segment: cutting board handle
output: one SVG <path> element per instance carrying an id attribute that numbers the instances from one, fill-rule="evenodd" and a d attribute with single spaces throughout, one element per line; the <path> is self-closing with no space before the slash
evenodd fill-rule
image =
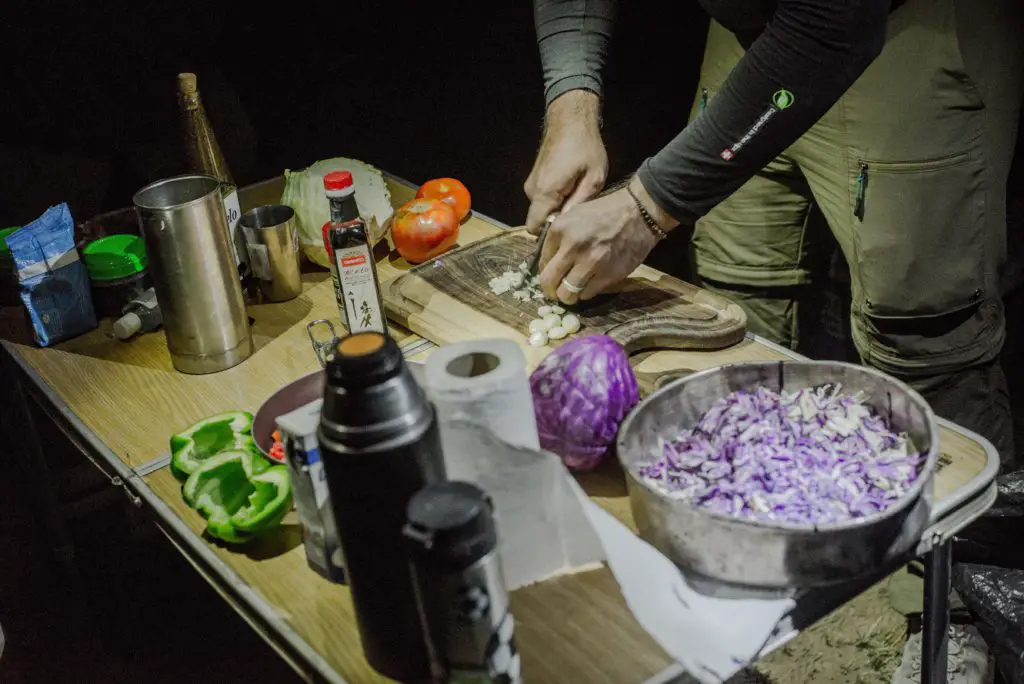
<path id="1" fill-rule="evenodd" d="M 743 339 L 745 334 L 745 317 L 741 320 L 731 320 L 726 323 L 719 319 L 703 320 L 667 315 L 645 317 L 617 325 L 607 330 L 606 334 L 620 344 L 629 355 L 642 351 L 658 349 L 693 350 L 715 350 L 732 346 Z"/>

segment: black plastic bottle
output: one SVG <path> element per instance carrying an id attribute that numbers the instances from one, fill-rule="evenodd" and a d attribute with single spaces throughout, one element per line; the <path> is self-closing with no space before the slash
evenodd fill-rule
<path id="1" fill-rule="evenodd" d="M 409 503 L 405 535 L 408 542 L 418 605 L 432 663 L 434 682 L 448 684 L 521 684 L 521 665 L 514 641 L 514 620 L 509 608 L 509 599 L 502 573 L 491 500 L 480 488 L 468 482 L 448 481 L 431 485 L 418 492 Z"/>
<path id="2" fill-rule="evenodd" d="M 333 512 L 339 535 L 365 657 L 376 672 L 401 682 L 422 682 L 430 679 L 429 660 L 417 610 L 403 528 L 406 521 L 406 507 L 414 494 L 428 484 L 444 480 L 445 474 L 435 410 L 405 364 L 397 344 L 389 337 L 377 332 L 361 332 L 340 339 L 326 370 L 327 379 L 318 438 Z"/>

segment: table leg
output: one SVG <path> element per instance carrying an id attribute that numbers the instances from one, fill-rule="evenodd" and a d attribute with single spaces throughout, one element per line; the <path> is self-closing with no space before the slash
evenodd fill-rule
<path id="1" fill-rule="evenodd" d="M 947 665 L 949 613 L 949 594 L 951 590 L 951 574 L 952 540 L 934 547 L 925 558 L 924 595 L 921 684 L 947 684 Z"/>
<path id="2" fill-rule="evenodd" d="M 29 480 L 31 490 L 42 517 L 48 543 L 56 561 L 60 564 L 61 571 L 77 576 L 74 566 L 74 547 L 63 516 L 43 447 L 40 441 L 38 428 L 32 414 L 30 400 L 18 379 L 12 378 L 14 382 L 13 391 L 15 410 L 20 411 L 21 436 L 27 453 L 23 463 L 24 472 Z"/>

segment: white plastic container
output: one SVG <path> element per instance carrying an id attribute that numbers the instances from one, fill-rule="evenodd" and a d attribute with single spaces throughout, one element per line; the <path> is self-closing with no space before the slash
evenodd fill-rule
<path id="1" fill-rule="evenodd" d="M 316 434 L 320 419 L 322 399 L 318 399 L 277 418 L 292 483 L 296 507 L 302 527 L 303 541 L 308 563 L 318 574 L 333 582 L 346 583 L 343 554 L 328 500 L 328 492 Z"/>

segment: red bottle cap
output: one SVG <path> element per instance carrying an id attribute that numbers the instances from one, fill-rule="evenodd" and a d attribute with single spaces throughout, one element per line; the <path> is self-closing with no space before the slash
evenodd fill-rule
<path id="1" fill-rule="evenodd" d="M 335 171 L 324 176 L 323 182 L 325 190 L 342 190 L 350 187 L 354 184 L 351 172 L 347 171 Z"/>

